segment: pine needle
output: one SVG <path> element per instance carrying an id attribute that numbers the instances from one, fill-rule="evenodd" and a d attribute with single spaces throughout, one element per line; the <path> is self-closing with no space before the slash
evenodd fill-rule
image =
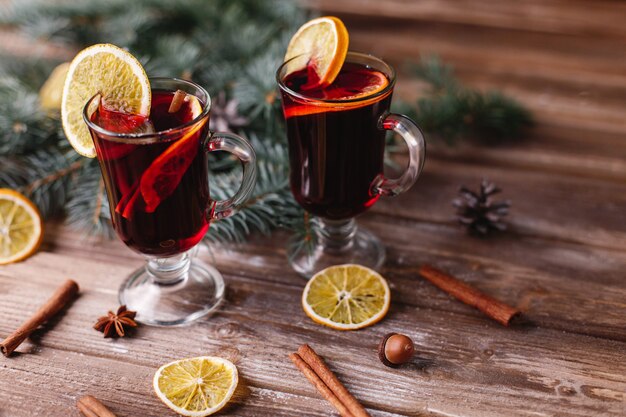
<path id="1" fill-rule="evenodd" d="M 274 77 L 290 37 L 309 16 L 299 4 L 290 0 L 136 0 L 93 1 L 89 0 L 21 0 L 0 13 L 0 22 L 13 25 L 27 35 L 65 44 L 76 50 L 96 42 L 109 42 L 127 48 L 144 63 L 151 76 L 182 77 L 193 80 L 206 87 L 212 95 L 237 100 L 239 113 L 246 117 L 247 125 L 234 128 L 252 141 L 258 157 L 258 180 L 251 198 L 233 217 L 214 222 L 205 239 L 209 241 L 244 241 L 250 233 L 269 234 L 276 227 L 292 230 L 295 236 L 291 243 L 310 251 L 317 239 L 318 222 L 297 204 L 289 189 L 288 178 L 289 166 L 284 124 Z M 109 236 L 113 234 L 108 203 L 97 161 L 79 158 L 69 147 L 63 135 L 58 113 L 47 113 L 39 109 L 38 91 L 56 62 L 23 58 L 0 57 L 0 186 L 22 190 L 37 204 L 46 218 L 65 213 L 67 223 L 87 233 Z M 456 78 L 452 68 L 435 57 L 425 57 L 410 71 L 429 86 L 429 93 L 415 103 L 396 102 L 396 107 L 411 114 L 431 138 L 442 138 L 451 143 L 462 137 L 475 137 L 493 143 L 521 137 L 531 122 L 530 114 L 515 101 L 497 92 L 484 93 L 464 87 Z M 211 197 L 215 199 L 229 198 L 239 186 L 241 177 L 239 164 L 229 156 L 211 153 L 209 157 Z"/>

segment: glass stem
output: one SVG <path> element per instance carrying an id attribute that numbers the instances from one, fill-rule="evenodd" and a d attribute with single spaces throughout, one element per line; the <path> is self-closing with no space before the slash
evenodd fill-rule
<path id="1" fill-rule="evenodd" d="M 189 251 L 181 254 L 170 257 L 149 257 L 147 262 L 146 269 L 149 274 L 155 283 L 159 285 L 172 285 L 183 281 L 187 278 L 191 262 Z"/>
<path id="2" fill-rule="evenodd" d="M 357 232 L 357 226 L 356 221 L 352 218 L 344 220 L 335 220 L 323 219 L 319 218 L 320 226 L 318 234 L 319 241 L 325 251 L 333 253 L 340 253 L 345 251 L 351 249 L 354 243 L 354 238 Z"/>

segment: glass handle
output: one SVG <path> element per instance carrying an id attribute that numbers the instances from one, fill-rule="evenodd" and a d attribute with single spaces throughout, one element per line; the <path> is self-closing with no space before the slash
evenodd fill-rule
<path id="1" fill-rule="evenodd" d="M 212 133 L 206 144 L 206 152 L 219 151 L 225 151 L 234 155 L 240 160 L 243 170 L 242 183 L 239 189 L 232 197 L 225 200 L 216 201 L 213 210 L 211 217 L 213 219 L 223 219 L 233 215 L 249 197 L 254 189 L 256 182 L 257 171 L 256 164 L 256 155 L 251 145 L 243 138 L 235 134 L 218 132 L 220 133 Z"/>
<path id="2" fill-rule="evenodd" d="M 372 190 L 374 194 L 393 197 L 408 190 L 415 182 L 423 169 L 425 158 L 425 140 L 423 134 L 417 125 L 412 120 L 405 116 L 396 114 L 386 114 L 379 121 L 379 129 L 390 130 L 398 134 L 403 138 L 407 145 L 409 150 L 409 164 L 405 172 L 398 179 L 388 179 L 382 174 L 376 177 L 372 185 Z"/>

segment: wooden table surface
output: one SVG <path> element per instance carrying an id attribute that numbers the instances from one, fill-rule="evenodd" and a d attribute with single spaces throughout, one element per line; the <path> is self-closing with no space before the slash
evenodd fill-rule
<path id="1" fill-rule="evenodd" d="M 25 262 L 0 268 L 0 338 L 15 329 L 64 279 L 71 277 L 81 284 L 81 295 L 64 314 L 38 331 L 10 359 L 0 358 L 0 417 L 76 416 L 75 399 L 87 393 L 97 396 L 120 416 L 172 416 L 151 391 L 152 374 L 164 362 L 190 356 L 219 355 L 236 362 L 242 379 L 233 401 L 220 416 L 329 416 L 333 411 L 286 357 L 302 343 L 310 343 L 374 416 L 626 416 L 626 114 L 626 3 L 616 1 L 534 0 L 519 2 L 484 1 L 319 0 L 316 6 L 343 17 L 350 31 L 353 50 L 371 51 L 398 65 L 413 55 L 435 52 L 457 67 L 459 76 L 471 86 L 502 89 L 531 108 L 538 123 L 526 141 L 513 145 L 486 147 L 464 144 L 450 149 L 431 143 L 425 172 L 408 194 L 380 202 L 359 221 L 382 238 L 389 255 L 382 272 L 392 287 L 392 307 L 383 322 L 362 331 L 342 333 L 316 325 L 303 314 L 299 300 L 305 282 L 288 268 L 285 258 L 285 233 L 255 237 L 242 246 L 213 248 L 214 260 L 206 250 L 199 255 L 219 267 L 227 283 L 227 301 L 217 315 L 188 327 L 172 329 L 141 327 L 131 339 L 105 340 L 91 327 L 97 317 L 117 305 L 117 287 L 142 261 L 118 241 L 91 241 L 58 224 L 48 224 L 43 250 Z M 484 240 L 469 237 L 455 224 L 450 203 L 460 184 L 475 186 L 485 176 L 497 181 L 513 204 L 509 231 Z M 440 267 L 492 295 L 521 308 L 532 324 L 506 329 L 419 279 L 416 270 L 424 261 Z M 405 333 L 415 340 L 418 355 L 411 364 L 395 370 L 384 367 L 377 359 L 376 344 L 389 331 Z M 420 86 L 401 75 L 397 95 L 412 96 Z"/>

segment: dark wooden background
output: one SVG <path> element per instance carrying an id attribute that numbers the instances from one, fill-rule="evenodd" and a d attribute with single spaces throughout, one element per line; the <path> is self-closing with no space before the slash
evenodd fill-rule
<path id="1" fill-rule="evenodd" d="M 538 0 L 513 1 L 407 0 L 320 0 L 310 4 L 323 12 L 341 16 L 351 33 L 351 49 L 377 54 L 397 66 L 422 54 L 435 53 L 454 65 L 460 78 L 470 86 L 507 92 L 532 110 L 537 124 L 525 142 L 488 148 L 465 142 L 450 148 L 430 141 L 426 170 L 410 193 L 379 203 L 359 221 L 379 235 L 388 247 L 388 260 L 382 272 L 392 286 L 392 308 L 383 322 L 360 332 L 342 333 L 313 324 L 302 312 L 298 301 L 305 282 L 287 268 L 283 234 L 255 238 L 241 247 L 215 248 L 214 260 L 228 282 L 227 303 L 216 316 L 184 329 L 141 328 L 131 340 L 104 340 L 90 327 L 97 316 L 116 305 L 117 286 L 141 261 L 119 242 L 87 242 L 62 226 L 48 225 L 44 250 L 26 262 L 0 268 L 0 336 L 6 335 L 68 275 L 80 283 L 84 292 L 64 316 L 34 335 L 13 359 L 0 359 L 0 417 L 78 415 L 73 402 L 84 393 L 95 394 L 121 416 L 172 416 L 151 392 L 151 378 L 158 366 L 170 360 L 204 354 L 221 355 L 235 361 L 243 379 L 233 402 L 221 415 L 246 416 L 327 416 L 333 412 L 286 358 L 300 343 L 310 343 L 330 364 L 344 382 L 375 416 L 626 416 L 626 3 L 620 1 Z M 509 231 L 485 240 L 468 237 L 455 223 L 450 203 L 460 184 L 476 186 L 483 176 L 496 181 L 513 202 Z M 423 261 L 433 264 L 524 310 L 533 324 L 506 330 L 419 279 L 415 271 Z M 409 365 L 395 371 L 382 366 L 376 357 L 375 344 L 388 331 L 407 333 L 414 339 L 419 356 Z M 401 72 L 396 96 L 416 98 L 422 87 Z M 22 40 L 13 33 L 4 33 L 2 47 L 17 50 Z M 59 53 L 42 45 L 38 51 Z"/>

